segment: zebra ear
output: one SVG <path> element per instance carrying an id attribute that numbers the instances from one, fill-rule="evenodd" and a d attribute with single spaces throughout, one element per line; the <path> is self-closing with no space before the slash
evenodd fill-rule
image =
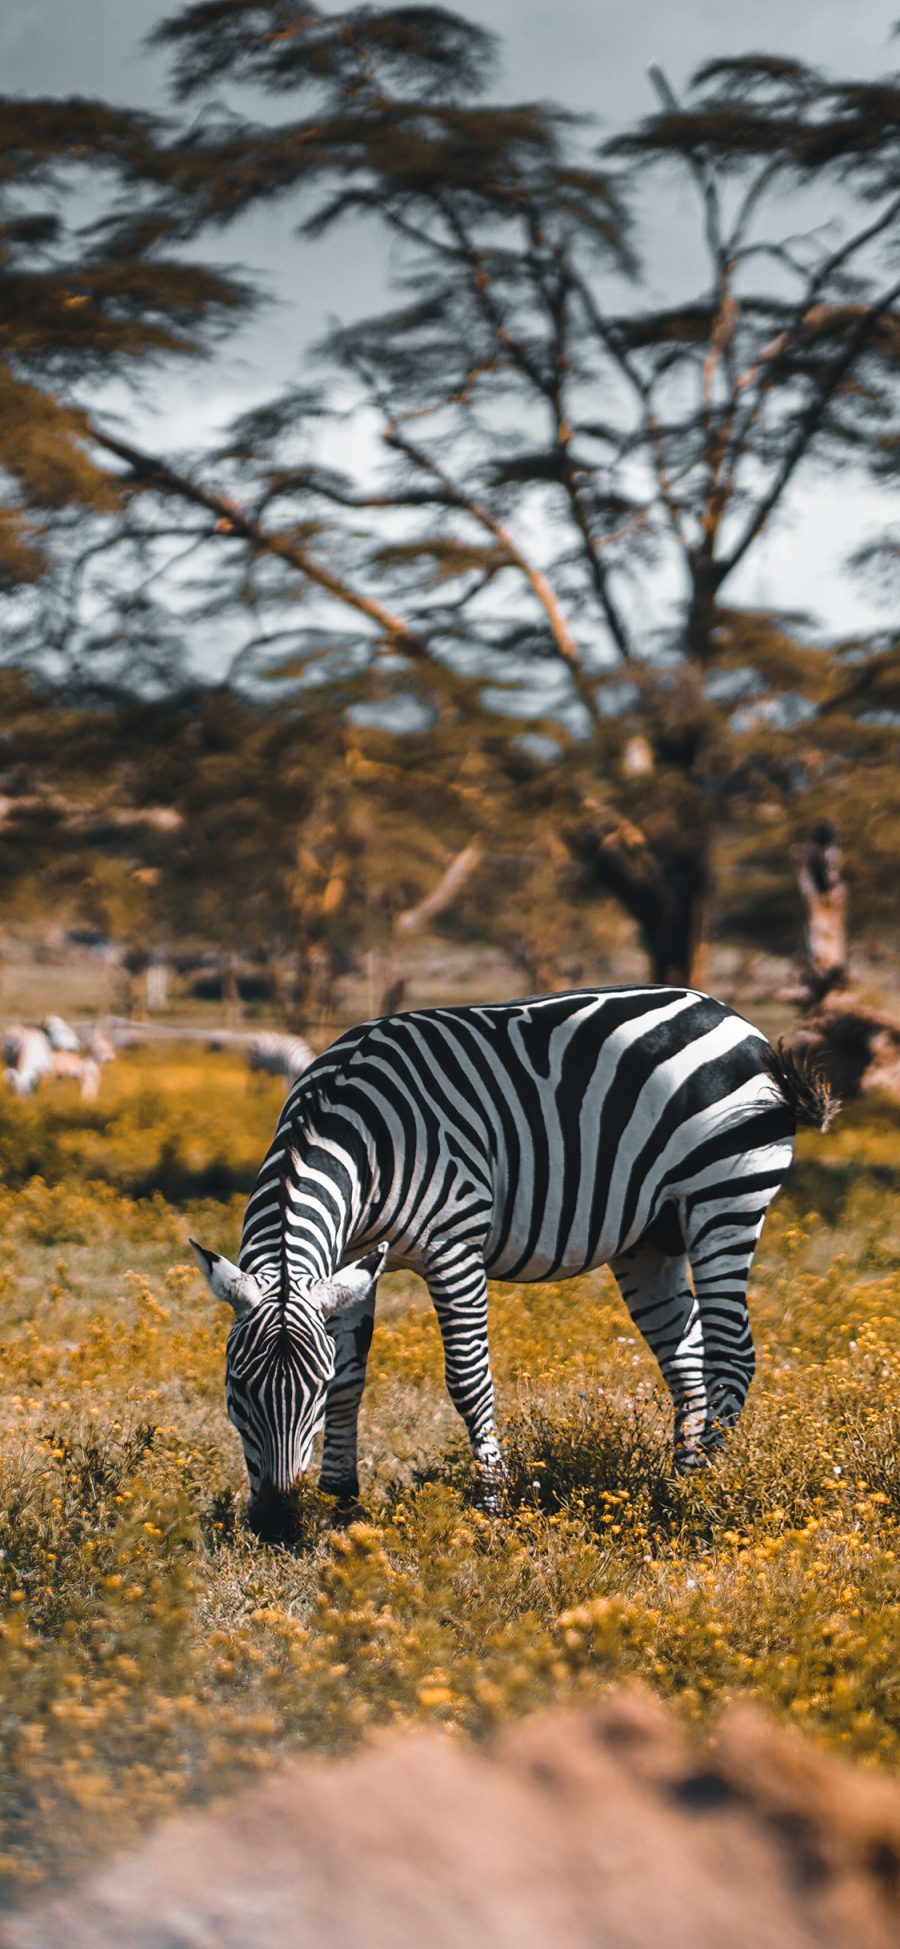
<path id="1" fill-rule="evenodd" d="M 210 1289 L 215 1297 L 230 1304 L 237 1316 L 245 1314 L 258 1304 L 262 1296 L 256 1278 L 222 1256 L 208 1251 L 192 1239 L 188 1240 L 203 1271 Z"/>
<path id="2" fill-rule="evenodd" d="M 370 1296 L 383 1269 L 389 1248 L 386 1241 L 359 1260 L 343 1269 L 331 1278 L 317 1282 L 310 1288 L 310 1297 L 327 1318 Z"/>

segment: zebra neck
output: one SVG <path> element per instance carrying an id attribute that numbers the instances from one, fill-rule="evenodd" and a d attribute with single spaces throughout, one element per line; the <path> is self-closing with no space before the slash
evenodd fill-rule
<path id="1" fill-rule="evenodd" d="M 282 1263 L 291 1288 L 332 1277 L 343 1261 L 351 1239 L 358 1228 L 365 1195 L 358 1162 L 346 1144 L 317 1138 L 290 1149 L 289 1166 L 283 1185 Z"/>
<path id="2" fill-rule="evenodd" d="M 328 1120 L 321 1113 L 300 1126 L 294 1116 L 287 1117 L 279 1127 L 247 1206 L 240 1259 L 242 1267 L 255 1273 L 267 1286 L 277 1285 L 283 1297 L 303 1295 L 313 1283 L 333 1277 L 357 1232 L 367 1203 L 371 1175 L 365 1153 L 354 1140 L 355 1133 L 332 1115 Z"/>

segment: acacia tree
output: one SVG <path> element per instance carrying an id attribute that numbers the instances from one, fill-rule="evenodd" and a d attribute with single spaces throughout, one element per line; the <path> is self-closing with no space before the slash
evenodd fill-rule
<path id="1" fill-rule="evenodd" d="M 128 535 L 130 487 L 121 470 L 91 438 L 92 419 L 84 398 L 110 380 L 141 376 L 156 362 L 210 351 L 223 324 L 251 303 L 251 293 L 239 280 L 190 259 L 179 245 L 177 212 L 166 210 L 167 130 L 158 119 L 96 101 L 0 98 L 4 148 L 0 165 L 0 595 L 7 597 L 11 646 L 30 645 L 32 663 L 73 680 L 83 675 L 71 626 L 73 601 L 95 541 L 108 551 L 120 534 Z M 151 656 L 160 675 L 170 682 L 180 661 L 176 644 L 141 626 L 146 608 L 126 579 L 118 593 L 128 621 L 106 662 L 132 673 Z M 92 681 L 100 688 L 98 644 L 96 627 L 91 632 Z M 169 532 L 183 538 L 183 517 Z M 28 596 L 39 586 L 44 600 Z"/>
<path id="2" fill-rule="evenodd" d="M 729 607 L 728 584 L 811 465 L 881 467 L 896 448 L 900 87 L 829 80 L 799 62 L 761 57 L 707 63 L 682 104 L 657 74 L 657 111 L 597 156 L 564 112 L 484 99 L 492 46 L 483 31 L 440 8 L 356 8 L 330 15 L 286 0 L 203 0 L 179 10 L 154 38 L 173 52 L 175 94 L 193 108 L 192 132 L 166 157 L 165 198 L 188 232 L 223 225 L 261 200 L 295 199 L 307 239 L 363 214 L 386 226 L 404 296 L 395 310 L 334 332 L 324 350 L 330 380 L 291 390 L 239 422 L 225 449 L 194 467 L 95 426 L 97 443 L 120 460 L 141 512 L 143 546 L 179 497 L 198 512 L 197 538 L 225 556 L 200 613 L 249 612 L 248 655 L 286 645 L 293 674 L 324 654 L 378 664 L 385 697 L 430 677 L 440 706 L 473 712 L 471 677 L 535 688 L 579 736 L 592 773 L 560 776 L 555 816 L 587 883 L 614 893 L 639 922 L 656 979 L 696 977 L 710 883 L 712 839 L 737 796 L 783 794 L 831 776 L 847 748 L 872 754 L 872 733 L 858 721 L 896 702 L 891 641 L 805 648 L 772 621 Z M 640 199 L 659 167 L 683 172 L 697 191 L 697 233 L 684 250 L 692 282 L 664 306 L 647 299 L 654 268 L 639 246 Z M 328 389 L 334 399 L 361 407 L 379 457 L 351 473 L 329 463 Z M 242 84 L 289 102 L 288 117 L 263 125 L 238 114 Z M 808 187 L 835 191 L 841 224 L 823 226 L 803 202 Z M 667 619 L 643 597 L 651 583 L 675 590 Z M 296 596 L 312 592 L 324 607 L 298 625 Z"/>
<path id="3" fill-rule="evenodd" d="M 7 921 L 95 928 L 128 946 L 143 970 L 152 949 L 176 949 L 176 958 L 215 946 L 232 974 L 238 961 L 265 960 L 284 1016 L 306 1027 L 332 1018 L 341 1005 L 340 976 L 368 974 L 372 1007 L 404 969 L 408 941 L 438 913 L 449 919 L 455 939 L 506 947 L 536 982 L 546 979 L 539 960 L 549 929 L 590 965 L 592 914 L 572 915 L 541 836 L 553 779 L 530 766 L 505 724 L 476 742 L 452 722 L 397 738 L 386 729 L 356 724 L 337 710 L 333 691 L 281 700 L 275 709 L 221 689 L 163 700 L 79 710 L 10 671 L 0 673 L 0 789 L 0 901 Z"/>

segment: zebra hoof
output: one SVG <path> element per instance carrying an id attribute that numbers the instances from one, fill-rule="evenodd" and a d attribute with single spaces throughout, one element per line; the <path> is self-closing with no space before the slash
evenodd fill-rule
<path id="1" fill-rule="evenodd" d="M 676 1450 L 674 1458 L 674 1467 L 676 1476 L 688 1476 L 694 1474 L 708 1465 L 709 1455 L 704 1448 L 693 1446 Z"/>
<path id="2" fill-rule="evenodd" d="M 354 1474 L 341 1477 L 320 1478 L 318 1485 L 320 1492 L 326 1495 L 332 1496 L 340 1503 L 345 1504 L 357 1501 L 359 1496 L 359 1481 L 357 1476 Z"/>
<path id="3" fill-rule="evenodd" d="M 505 1473 L 483 1480 L 478 1500 L 483 1513 L 493 1518 L 503 1514 L 507 1505 L 507 1479 Z"/>

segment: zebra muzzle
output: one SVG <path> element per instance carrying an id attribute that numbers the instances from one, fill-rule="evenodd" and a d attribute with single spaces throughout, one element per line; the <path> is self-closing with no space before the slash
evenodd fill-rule
<path id="1" fill-rule="evenodd" d="M 248 1507 L 248 1524 L 253 1533 L 260 1541 L 291 1546 L 297 1543 L 300 1537 L 300 1525 L 298 1505 L 295 1492 L 277 1489 L 272 1483 L 264 1483 L 250 1501 Z"/>

